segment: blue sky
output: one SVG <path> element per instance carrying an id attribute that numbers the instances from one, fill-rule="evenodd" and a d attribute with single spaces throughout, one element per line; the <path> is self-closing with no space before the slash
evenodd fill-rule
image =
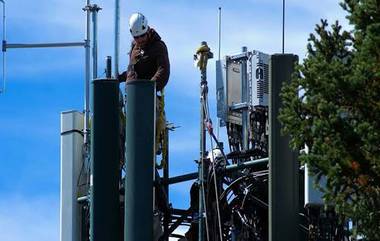
<path id="1" fill-rule="evenodd" d="M 0 97 L 0 241 L 34 240 L 43 241 L 52 241 L 59 240 L 59 200 L 60 112 L 74 109 L 83 110 L 84 49 L 78 48 L 66 48 L 64 49 L 12 49 L 7 51 L 7 90 Z M 194 68 L 192 56 L 201 41 L 206 40 L 217 57 L 217 21 L 218 7 L 222 6 L 222 55 L 237 53 L 243 46 L 270 54 L 281 52 L 281 0 L 190 1 L 180 0 L 152 1 L 154 0 L 125 1 L 121 0 L 122 13 L 121 40 L 121 60 L 120 69 L 127 65 L 127 54 L 131 40 L 127 26 L 127 19 L 132 12 L 139 11 L 146 15 L 151 26 L 155 28 L 167 43 L 171 62 L 171 76 L 166 92 L 166 109 L 168 120 L 181 127 L 171 134 L 171 175 L 177 175 L 197 170 L 193 160 L 198 159 L 199 72 Z M 63 0 L 7 1 L 7 42 L 12 43 L 63 42 L 80 41 L 84 40 L 85 15 L 82 9 L 86 1 Z M 300 60 L 304 58 L 308 35 L 321 18 L 327 18 L 331 22 L 338 18 L 347 27 L 343 12 L 338 5 L 338 0 L 287 0 L 285 52 L 299 54 Z M 113 54 L 113 1 L 99 0 L 91 2 L 100 5 L 103 9 L 99 15 L 99 75 L 103 73 L 105 56 Z M 171 187 L 171 199 L 175 207 L 186 208 L 188 204 L 188 188 L 191 182 Z M 208 73 L 210 92 L 210 105 L 215 123 L 215 79 L 214 62 L 212 59 Z"/>

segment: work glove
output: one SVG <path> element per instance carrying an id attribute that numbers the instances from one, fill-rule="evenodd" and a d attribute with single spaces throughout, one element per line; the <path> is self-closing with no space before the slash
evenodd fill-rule
<path id="1" fill-rule="evenodd" d="M 126 80 L 129 81 L 127 80 L 132 80 L 137 79 L 137 73 L 136 72 L 131 70 L 132 71 L 128 71 Z"/>

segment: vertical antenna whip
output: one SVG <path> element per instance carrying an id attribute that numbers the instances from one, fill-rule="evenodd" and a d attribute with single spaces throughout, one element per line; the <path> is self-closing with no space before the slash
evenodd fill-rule
<path id="1" fill-rule="evenodd" d="M 218 13 L 218 60 L 220 60 L 221 52 L 221 7 L 219 7 L 218 10 L 219 10 Z"/>
<path id="2" fill-rule="evenodd" d="M 220 62 L 221 52 L 221 7 L 219 7 L 218 10 L 218 59 Z M 220 122 L 220 118 L 217 118 L 217 138 L 219 141 L 219 136 Z"/>
<path id="3" fill-rule="evenodd" d="M 0 94 L 5 92 L 6 86 L 6 62 L 5 64 L 6 58 L 6 11 L 5 4 L 4 0 L 0 0 L 0 1 L 3 5 L 3 26 L 2 33 L 3 37 L 2 46 L 2 53 L 3 51 L 2 58 L 2 78 L 3 84 L 0 90 Z"/>
<path id="4" fill-rule="evenodd" d="M 114 37 L 114 77 L 117 78 L 119 73 L 119 57 L 120 39 L 120 0 L 115 0 L 115 21 L 114 32 L 115 36 Z"/>
<path id="5" fill-rule="evenodd" d="M 285 0 L 283 0 L 282 9 L 282 54 L 284 54 L 285 37 Z"/>

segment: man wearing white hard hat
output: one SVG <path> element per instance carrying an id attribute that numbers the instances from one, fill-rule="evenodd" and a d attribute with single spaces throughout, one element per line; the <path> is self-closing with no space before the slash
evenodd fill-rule
<path id="1" fill-rule="evenodd" d="M 130 60 L 127 71 L 123 72 L 119 77 L 119 81 L 126 81 L 134 79 L 148 79 L 156 81 L 156 85 L 157 91 L 161 91 L 166 85 L 168 81 L 170 73 L 170 66 L 166 44 L 162 40 L 158 33 L 153 28 L 149 27 L 147 19 L 142 13 L 135 13 L 130 16 L 129 23 L 130 32 L 133 38 L 130 54 Z"/>
<path id="2" fill-rule="evenodd" d="M 160 153 L 160 145 L 165 127 L 166 121 L 164 109 L 164 101 L 163 90 L 168 81 L 170 73 L 170 66 L 168 52 L 166 45 L 157 32 L 153 28 L 149 27 L 147 19 L 142 13 L 133 13 L 129 20 L 129 30 L 133 38 L 130 53 L 130 59 L 127 71 L 123 72 L 118 78 L 120 82 L 122 82 L 137 79 L 148 79 L 156 82 L 157 97 L 156 120 L 156 149 L 157 153 Z"/>
<path id="3" fill-rule="evenodd" d="M 156 104 L 156 148 L 157 154 L 160 153 L 160 144 L 162 139 L 162 135 L 165 128 L 166 121 L 164 109 L 164 101 L 163 90 L 168 81 L 170 73 L 170 67 L 167 48 L 159 35 L 153 28 L 149 27 L 147 19 L 142 13 L 133 13 L 129 20 L 129 30 L 133 38 L 131 46 L 129 64 L 127 70 L 121 74 L 118 78 L 120 82 L 138 79 L 144 79 L 151 80 L 156 82 L 157 99 Z M 157 213 L 153 218 L 153 232 L 154 240 L 157 240 L 162 234 L 162 230 L 160 222 L 160 215 Z M 159 206 L 159 203 L 154 204 Z"/>

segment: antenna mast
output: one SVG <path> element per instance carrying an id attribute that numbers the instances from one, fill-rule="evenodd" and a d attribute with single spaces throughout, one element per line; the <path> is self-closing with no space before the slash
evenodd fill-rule
<path id="1" fill-rule="evenodd" d="M 218 10 L 218 59 L 220 62 L 221 52 L 221 7 L 219 7 Z M 220 122 L 220 118 L 217 118 L 217 138 L 219 141 L 219 136 Z"/>
<path id="2" fill-rule="evenodd" d="M 285 0 L 283 0 L 282 9 L 282 54 L 284 54 L 285 37 Z"/>

